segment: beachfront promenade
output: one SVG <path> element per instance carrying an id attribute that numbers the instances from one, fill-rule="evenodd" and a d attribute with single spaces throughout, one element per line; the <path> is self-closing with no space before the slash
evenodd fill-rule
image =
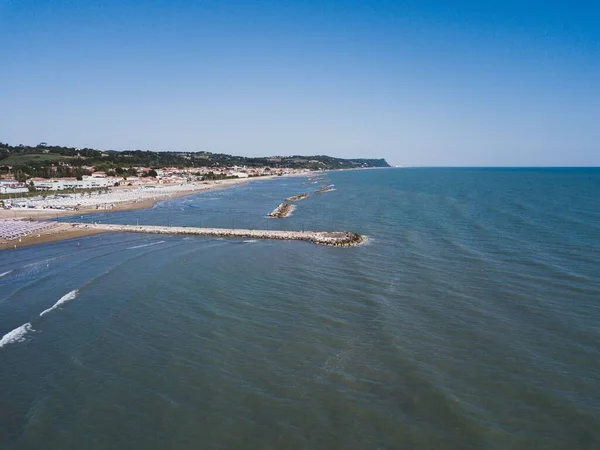
<path id="1" fill-rule="evenodd" d="M 76 228 L 81 228 L 99 231 L 114 232 L 131 232 L 138 233 L 192 235 L 229 238 L 265 239 L 288 240 L 297 240 L 310 242 L 315 244 L 338 247 L 346 247 L 356 245 L 362 242 L 364 238 L 359 234 L 348 232 L 297 231 L 235 229 L 213 228 L 149 226 L 137 225 L 92 224 L 73 223 L 72 226 Z"/>

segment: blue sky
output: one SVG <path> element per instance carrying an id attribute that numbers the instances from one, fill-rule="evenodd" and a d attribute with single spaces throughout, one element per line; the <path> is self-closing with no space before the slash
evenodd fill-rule
<path id="1" fill-rule="evenodd" d="M 198 150 L 248 155 L 326 154 L 343 157 L 385 157 L 390 163 L 411 166 L 495 166 L 600 165 L 600 7 L 592 2 L 518 1 L 292 1 L 168 1 L 0 0 L 0 141 L 35 145 L 42 141 L 54 144 L 111 149 Z"/>

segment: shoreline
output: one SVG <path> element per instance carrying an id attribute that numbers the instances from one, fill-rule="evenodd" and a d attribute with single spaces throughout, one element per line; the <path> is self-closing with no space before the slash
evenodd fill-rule
<path id="1" fill-rule="evenodd" d="M 9 241 L 5 242 L 0 242 L 0 251 L 53 242 L 66 240 L 80 238 L 103 233 L 104 231 L 100 230 L 79 228 L 75 228 L 69 223 L 60 223 L 56 226 L 39 234 L 33 234 Z"/>
<path id="2" fill-rule="evenodd" d="M 19 209 L 10 210 L 0 209 L 0 220 L 18 220 L 51 221 L 60 217 L 77 216 L 98 213 L 108 213 L 120 211 L 128 211 L 151 208 L 157 203 L 200 193 L 234 187 L 253 181 L 278 179 L 285 177 L 273 176 L 258 177 L 228 180 L 224 183 L 219 181 L 208 184 L 196 184 L 194 189 L 176 192 L 139 201 L 116 203 L 112 209 L 103 209 L 89 208 L 78 210 Z M 60 222 L 56 227 L 6 242 L 0 242 L 0 251 L 51 242 L 80 238 L 106 232 L 102 230 L 90 228 L 73 228 L 69 222 Z M 302 175 L 287 175 L 290 176 L 309 176 L 310 172 Z"/>
<path id="3" fill-rule="evenodd" d="M 249 179 L 227 180 L 229 182 L 224 183 L 214 182 L 211 184 L 193 184 L 191 189 L 165 194 L 158 193 L 156 197 L 146 199 L 115 203 L 112 208 L 84 208 L 76 210 L 56 209 L 30 209 L 22 208 L 0 209 L 0 219 L 11 219 L 48 220 L 52 218 L 112 212 L 145 209 L 150 208 L 160 202 L 204 192 L 223 189 L 236 186 L 247 183 L 251 180 L 266 180 L 274 178 L 269 176 Z"/>

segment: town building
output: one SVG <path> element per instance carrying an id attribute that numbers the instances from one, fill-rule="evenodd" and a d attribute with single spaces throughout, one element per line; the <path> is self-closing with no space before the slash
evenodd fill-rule
<path id="1" fill-rule="evenodd" d="M 29 190 L 25 183 L 19 183 L 12 181 L 0 181 L 0 194 L 14 194 L 27 193 Z"/>
<path id="2" fill-rule="evenodd" d="M 31 179 L 36 190 L 51 191 L 57 191 L 69 189 L 93 189 L 106 188 L 114 185 L 117 180 L 112 178 L 107 177 L 99 178 L 101 177 L 84 176 L 81 181 L 74 178 L 65 178 L 49 179 L 35 178 Z"/>

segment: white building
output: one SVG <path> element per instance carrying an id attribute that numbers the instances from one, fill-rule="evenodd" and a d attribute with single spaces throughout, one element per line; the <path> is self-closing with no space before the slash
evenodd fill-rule
<path id="1" fill-rule="evenodd" d="M 48 179 L 33 179 L 32 181 L 37 190 L 58 191 L 68 189 L 92 189 L 105 188 L 111 186 L 113 186 L 116 180 L 112 178 L 99 178 L 88 176 L 84 176 L 82 180 L 78 180 L 74 178 Z"/>
<path id="2" fill-rule="evenodd" d="M 1 183 L 0 186 L 0 194 L 14 194 L 27 193 L 29 190 L 27 186 L 23 183 L 10 183 L 12 184 L 5 183 Z"/>

